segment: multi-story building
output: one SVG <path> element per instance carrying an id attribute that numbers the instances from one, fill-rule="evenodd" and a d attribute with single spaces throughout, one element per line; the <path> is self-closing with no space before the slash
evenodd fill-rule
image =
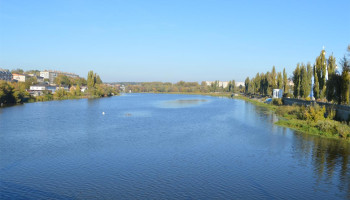
<path id="1" fill-rule="evenodd" d="M 238 87 L 242 86 L 243 88 L 245 86 L 244 82 L 235 82 L 235 86 Z"/>
<path id="2" fill-rule="evenodd" d="M 44 84 L 35 84 L 37 85 L 32 85 L 28 91 L 31 95 L 36 96 L 40 96 L 45 93 L 43 92 L 45 91 L 49 92 L 54 93 L 59 89 L 63 89 L 67 91 L 69 91 L 69 87 L 67 86 L 60 86 Z"/>
<path id="3" fill-rule="evenodd" d="M 11 75 L 13 76 L 13 80 L 15 80 L 19 82 L 25 82 L 27 77 L 27 75 L 22 74 L 18 74 L 14 73 Z"/>
<path id="4" fill-rule="evenodd" d="M 0 80 L 11 81 L 12 79 L 12 74 L 9 70 L 1 69 L 0 67 Z"/>
<path id="5" fill-rule="evenodd" d="M 219 87 L 226 88 L 227 87 L 229 82 L 227 81 L 219 81 L 217 82 Z M 215 84 L 215 81 L 205 81 L 207 85 L 207 86 L 211 86 L 211 84 Z"/>
<path id="6" fill-rule="evenodd" d="M 61 74 L 64 75 L 69 76 L 67 77 L 78 78 L 79 76 L 77 74 L 65 72 L 49 70 L 45 70 L 40 72 L 40 76 L 44 78 L 45 79 L 49 79 L 50 84 L 54 83 L 56 77 Z"/>

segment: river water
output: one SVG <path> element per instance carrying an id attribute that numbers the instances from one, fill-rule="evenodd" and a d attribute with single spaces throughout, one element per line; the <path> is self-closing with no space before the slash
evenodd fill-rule
<path id="1" fill-rule="evenodd" d="M 109 98 L 72 100 L 33 103 L 0 109 L 0 199 L 282 199 L 343 199 L 350 198 L 350 144 L 300 133 L 272 124 L 279 118 L 267 111 L 244 101 L 206 96 L 162 94 L 128 94 Z"/>

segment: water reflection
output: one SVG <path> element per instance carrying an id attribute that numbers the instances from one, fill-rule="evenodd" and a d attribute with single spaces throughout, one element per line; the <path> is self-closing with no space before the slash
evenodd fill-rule
<path id="1" fill-rule="evenodd" d="M 314 172 L 317 177 L 317 182 L 325 181 L 331 183 L 336 179 L 339 179 L 339 189 L 347 193 L 347 198 L 350 198 L 350 180 L 349 165 L 350 147 L 349 143 L 337 140 L 331 139 L 327 139 L 319 137 L 301 133 L 295 132 L 294 149 L 294 153 L 295 157 L 299 159 L 303 164 L 307 158 L 311 158 Z"/>
<path id="2" fill-rule="evenodd" d="M 161 103 L 160 107 L 167 108 L 182 108 L 196 106 L 206 102 L 208 102 L 208 100 L 204 99 L 179 99 L 175 100 L 165 101 Z"/>

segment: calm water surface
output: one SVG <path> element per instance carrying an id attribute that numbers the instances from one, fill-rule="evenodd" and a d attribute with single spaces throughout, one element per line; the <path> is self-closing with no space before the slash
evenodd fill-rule
<path id="1" fill-rule="evenodd" d="M 350 165 L 349 161 L 350 147 L 347 143 L 297 133 L 289 129 L 273 125 L 277 117 L 263 109 L 239 100 L 201 96 L 158 94 L 129 94 L 122 96 L 89 100 L 85 99 L 34 103 L 0 109 L 0 199 L 282 199 L 343 199 L 350 198 Z"/>

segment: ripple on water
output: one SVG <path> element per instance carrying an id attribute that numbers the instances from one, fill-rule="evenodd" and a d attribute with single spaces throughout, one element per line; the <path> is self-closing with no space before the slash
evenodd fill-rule
<path id="1" fill-rule="evenodd" d="M 209 100 L 205 99 L 176 99 L 178 100 L 173 100 L 163 101 L 159 102 L 156 106 L 162 108 L 183 108 L 197 106 L 201 105 L 201 104 L 209 102 Z"/>

